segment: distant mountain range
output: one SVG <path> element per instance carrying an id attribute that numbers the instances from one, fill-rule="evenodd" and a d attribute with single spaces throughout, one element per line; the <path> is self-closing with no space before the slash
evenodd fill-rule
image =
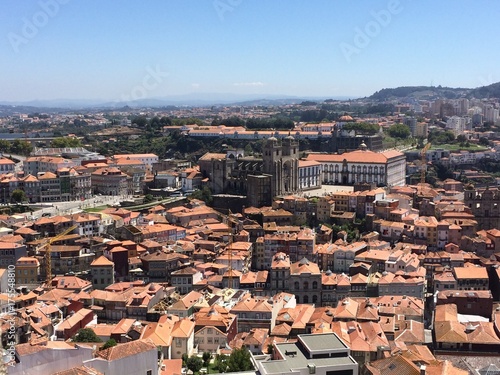
<path id="1" fill-rule="evenodd" d="M 18 102 L 12 102 L 0 101 L 0 105 L 8 106 L 41 108 L 64 109 L 81 109 L 100 108 L 113 109 L 122 108 L 127 106 L 133 108 L 155 107 L 178 106 L 176 107 L 189 106 L 197 107 L 204 106 L 247 106 L 270 105 L 278 105 L 293 104 L 308 100 L 322 101 L 326 99 L 345 100 L 350 98 L 346 96 L 326 97 L 299 97 L 283 95 L 262 95 L 258 94 L 248 95 L 225 93 L 195 93 L 183 95 L 155 98 L 148 98 L 135 100 L 125 101 L 83 100 L 68 100 L 64 99 L 56 100 L 38 100 Z"/>
<path id="2" fill-rule="evenodd" d="M 455 88 L 436 86 L 406 86 L 394 88 L 385 88 L 376 92 L 367 99 L 370 99 L 380 101 L 384 101 L 407 98 L 420 99 L 433 99 L 444 98 L 448 99 L 469 98 L 485 99 L 490 98 L 500 98 L 500 82 L 498 82 L 493 84 L 476 88 Z"/>
<path id="3" fill-rule="evenodd" d="M 263 106 L 297 104 L 306 101 L 315 101 L 320 102 L 327 99 L 340 100 L 357 99 L 349 96 L 320 97 L 277 95 L 266 95 L 256 94 L 248 95 L 225 93 L 191 93 L 191 94 L 154 98 L 148 98 L 128 101 L 82 100 L 71 100 L 67 99 L 49 100 L 16 101 L 10 102 L 0 100 L 0 115 L 16 112 L 36 112 L 49 110 L 60 112 L 77 109 L 98 109 L 109 110 L 127 108 L 190 107 L 213 106 Z M 394 88 L 385 88 L 362 100 L 382 101 L 408 99 L 425 99 L 432 100 L 440 98 L 452 99 L 463 98 L 500 98 L 500 81 L 493 84 L 476 88 L 460 88 L 425 86 L 405 86 Z"/>

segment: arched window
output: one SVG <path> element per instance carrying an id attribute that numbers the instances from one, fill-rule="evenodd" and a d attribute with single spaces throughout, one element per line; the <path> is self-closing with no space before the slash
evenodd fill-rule
<path id="1" fill-rule="evenodd" d="M 299 287 L 299 282 L 297 281 L 295 281 L 294 285 L 294 289 L 297 290 L 299 290 L 300 286 Z"/>
<path id="2" fill-rule="evenodd" d="M 313 281 L 312 286 L 313 289 L 317 289 L 318 288 L 318 284 L 317 281 Z"/>
<path id="3" fill-rule="evenodd" d="M 312 300 L 313 303 L 317 303 L 318 298 L 317 295 L 313 295 Z"/>
<path id="4" fill-rule="evenodd" d="M 308 290 L 309 289 L 309 285 L 308 281 L 304 281 L 303 285 L 303 289 L 306 290 Z"/>
<path id="5" fill-rule="evenodd" d="M 306 304 L 309 302 L 308 299 L 308 295 L 304 295 L 303 298 L 303 303 Z"/>

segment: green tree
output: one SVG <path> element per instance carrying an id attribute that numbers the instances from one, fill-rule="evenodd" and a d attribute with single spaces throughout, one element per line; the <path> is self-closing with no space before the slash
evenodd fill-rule
<path id="1" fill-rule="evenodd" d="M 26 195 L 24 191 L 20 189 L 15 189 L 12 193 L 11 197 L 11 201 L 14 203 L 19 203 L 24 202 L 28 200 Z"/>
<path id="2" fill-rule="evenodd" d="M 456 141 L 460 143 L 461 144 L 465 144 L 465 143 L 467 140 L 466 136 L 462 134 L 461 134 L 456 137 Z"/>
<path id="3" fill-rule="evenodd" d="M 131 123 L 136 125 L 136 126 L 140 128 L 145 128 L 147 124 L 148 126 L 148 121 L 146 117 L 144 116 L 139 116 L 132 119 Z"/>
<path id="4" fill-rule="evenodd" d="M 217 354 L 214 361 L 214 368 L 220 373 L 226 372 L 228 367 L 227 360 L 228 362 L 228 358 L 226 355 L 222 354 Z"/>
<path id="5" fill-rule="evenodd" d="M 79 139 L 75 137 L 59 137 L 54 139 L 51 143 L 51 147 L 57 148 L 76 147 L 80 147 L 81 143 Z"/>
<path id="6" fill-rule="evenodd" d="M 76 342 L 102 342 L 102 341 L 95 333 L 91 328 L 84 328 L 79 330 L 75 336 L 73 337 L 73 341 Z"/>
<path id="7" fill-rule="evenodd" d="M 233 350 L 227 362 L 228 366 L 228 372 L 236 372 L 252 370 L 254 369 L 251 359 L 250 352 L 246 347 L 242 347 L 241 349 L 237 349 Z"/>
<path id="8" fill-rule="evenodd" d="M 194 373 L 196 373 L 200 371 L 200 370 L 203 366 L 203 360 L 200 358 L 196 356 L 192 356 L 188 358 L 186 362 L 186 367 Z"/>
<path id="9" fill-rule="evenodd" d="M 187 361 L 189 357 L 187 353 L 183 353 L 181 357 L 182 359 L 183 366 L 186 367 L 187 363 Z"/>
<path id="10" fill-rule="evenodd" d="M 150 203 L 154 201 L 154 199 L 153 195 L 149 194 L 146 194 L 144 198 L 144 202 L 145 204 Z"/>
<path id="11" fill-rule="evenodd" d="M 10 147 L 10 153 L 15 154 L 28 156 L 31 152 L 33 148 L 31 144 L 29 142 L 22 140 L 17 139 L 12 142 L 12 143 Z"/>
<path id="12" fill-rule="evenodd" d="M 117 343 L 115 339 L 112 338 L 107 341 L 106 342 L 100 349 L 100 350 L 104 350 L 106 349 L 117 345 Z"/>
<path id="13" fill-rule="evenodd" d="M 9 141 L 5 140 L 0 140 L 0 151 L 4 153 L 8 153 L 10 152 L 11 144 Z"/>
<path id="14" fill-rule="evenodd" d="M 372 135 L 376 134 L 379 130 L 379 126 L 378 124 L 374 124 L 359 122 L 361 123 L 355 122 L 351 123 L 349 123 L 345 124 L 342 128 L 344 130 L 351 131 L 353 130 L 361 134 Z"/>
<path id="15" fill-rule="evenodd" d="M 211 189 L 206 186 L 204 186 L 201 190 L 197 190 L 193 192 L 190 196 L 190 198 L 194 199 L 198 199 L 202 200 L 208 204 L 212 204 L 213 200 Z"/>
<path id="16" fill-rule="evenodd" d="M 388 133 L 392 138 L 405 139 L 409 137 L 411 133 L 409 127 L 406 125 L 398 123 L 391 126 L 387 131 Z"/>
<path id="17" fill-rule="evenodd" d="M 203 359 L 203 363 L 204 367 L 208 367 L 211 357 L 211 353 L 209 352 L 203 352 L 202 359 Z"/>
<path id="18" fill-rule="evenodd" d="M 479 140 L 479 144 L 483 146 L 489 146 L 489 140 L 485 137 L 481 137 Z"/>

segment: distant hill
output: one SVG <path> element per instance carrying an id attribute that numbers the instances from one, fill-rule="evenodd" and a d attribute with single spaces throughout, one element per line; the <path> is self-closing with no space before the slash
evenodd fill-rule
<path id="1" fill-rule="evenodd" d="M 489 85 L 472 89 L 470 88 L 460 88 L 425 86 L 406 86 L 394 88 L 385 88 L 376 92 L 367 99 L 382 101 L 407 98 L 422 99 L 437 99 L 441 98 L 448 99 L 455 99 L 464 97 L 482 99 L 495 97 L 500 99 L 500 82 Z"/>
<path id="2" fill-rule="evenodd" d="M 499 82 L 486 86 L 484 86 L 471 90 L 469 94 L 470 97 L 481 98 L 500 98 L 500 82 Z"/>

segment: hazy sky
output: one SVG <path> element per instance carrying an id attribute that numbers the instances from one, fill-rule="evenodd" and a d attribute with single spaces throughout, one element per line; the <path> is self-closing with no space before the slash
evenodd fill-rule
<path id="1" fill-rule="evenodd" d="M 156 0 L 145 1 L 114 0 L 42 0 L 36 1 L 0 0 L 0 100 L 11 101 L 41 99 L 91 99 L 116 100 L 198 93 L 274 94 L 302 96 L 366 96 L 381 88 L 408 85 L 438 85 L 458 87 L 476 87 L 500 81 L 500 50 L 498 46 L 500 1 L 424 0 L 357 1 L 349 0 Z"/>

